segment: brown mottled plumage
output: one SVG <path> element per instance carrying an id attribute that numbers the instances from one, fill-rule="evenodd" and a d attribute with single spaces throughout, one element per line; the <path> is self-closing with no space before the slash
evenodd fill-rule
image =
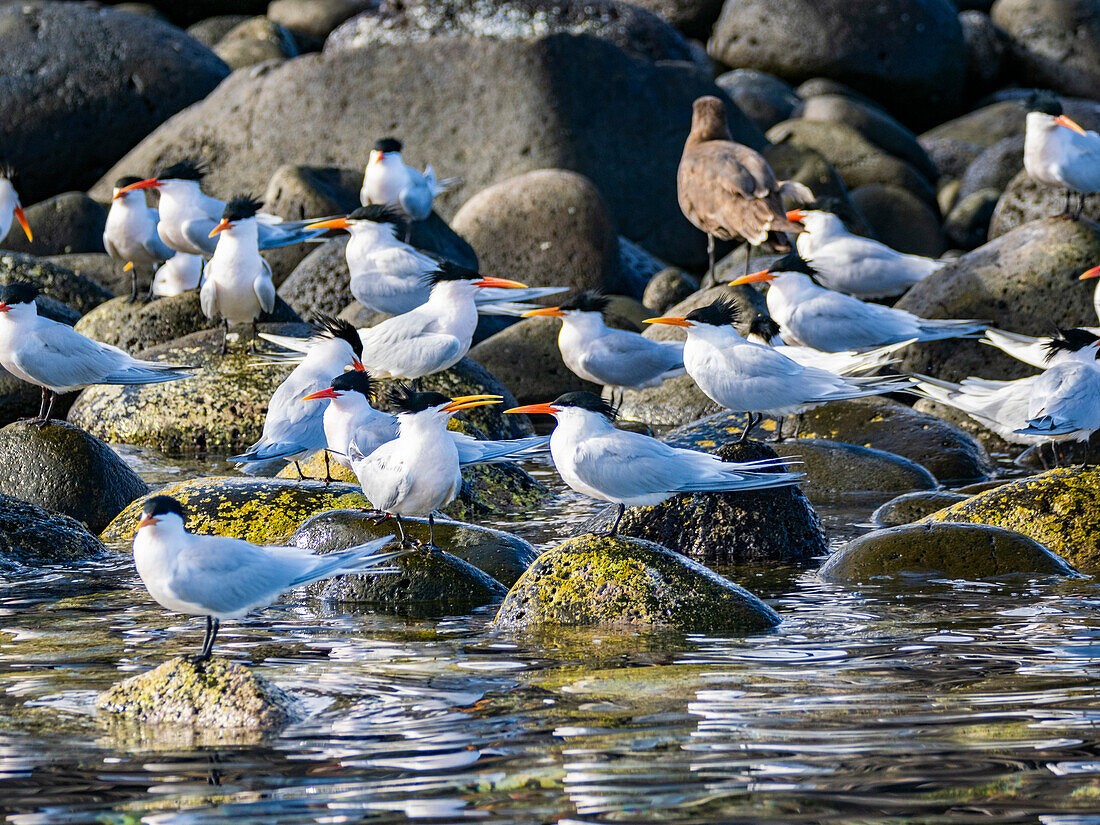
<path id="1" fill-rule="evenodd" d="M 753 247 L 766 241 L 770 232 L 793 233 L 804 231 L 800 224 L 787 220 L 781 198 L 784 194 L 799 202 L 813 200 L 812 191 L 798 182 L 778 181 L 764 158 L 757 151 L 733 141 L 727 125 L 724 104 L 717 97 L 705 96 L 694 101 L 691 130 L 687 139 L 678 171 L 678 201 L 683 213 L 694 226 L 707 233 L 711 274 L 713 274 L 713 244 L 715 238 L 728 241 L 743 237 Z M 780 243 L 780 252 L 790 248 Z"/>

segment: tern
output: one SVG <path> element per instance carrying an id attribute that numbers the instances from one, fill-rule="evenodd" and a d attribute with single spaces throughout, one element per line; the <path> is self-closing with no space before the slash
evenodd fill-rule
<path id="1" fill-rule="evenodd" d="M 18 222 L 26 236 L 28 241 L 33 241 L 33 234 L 21 205 L 18 194 L 12 181 L 15 175 L 14 169 L 9 165 L 0 163 L 0 243 L 6 238 L 10 230 L 13 220 Z"/>
<path id="2" fill-rule="evenodd" d="M 569 487 L 589 497 L 618 505 L 617 517 L 606 535 L 615 536 L 627 506 L 650 506 L 658 504 L 679 493 L 691 493 L 758 490 L 795 484 L 803 474 L 768 470 L 784 468 L 781 458 L 743 463 L 725 462 L 715 456 L 691 450 L 671 447 L 652 437 L 615 428 L 615 408 L 599 396 L 582 391 L 563 394 L 550 403 L 535 404 L 509 409 L 507 413 L 542 413 L 555 416 L 556 426 L 550 438 L 550 452 L 558 473 Z"/>
<path id="3" fill-rule="evenodd" d="M 1065 357 L 1067 350 L 1059 350 L 1051 359 L 1050 344 L 1051 338 L 1035 337 L 993 329 L 987 329 L 982 342 L 997 348 L 1014 358 L 1030 365 L 1044 369 Z M 1057 329 L 1054 340 L 1062 339 L 1071 347 L 1073 351 L 1100 339 L 1100 328 Z"/>
<path id="4" fill-rule="evenodd" d="M 401 142 L 391 137 L 378 140 L 374 145 L 364 172 L 364 178 L 360 193 L 360 201 L 363 206 L 378 204 L 399 210 L 409 222 L 425 220 L 431 215 L 434 198 L 456 183 L 456 178 L 438 181 L 430 164 L 421 172 L 403 163 Z M 406 227 L 406 237 L 408 241 L 410 228 Z"/>
<path id="5" fill-rule="evenodd" d="M 315 333 L 307 342 L 308 349 L 304 358 L 282 382 L 271 396 L 260 440 L 241 455 L 233 456 L 229 460 L 246 464 L 278 460 L 293 461 L 300 479 L 304 478 L 298 459 L 326 446 L 324 423 L 325 405 L 310 403 L 308 395 L 329 386 L 333 376 L 341 375 L 347 368 L 362 371 L 362 342 L 355 327 L 346 321 L 319 314 L 315 320 Z M 326 451 L 326 481 L 331 481 Z"/>
<path id="6" fill-rule="evenodd" d="M 840 218 L 831 212 L 810 208 L 787 211 L 787 220 L 801 223 L 806 229 L 795 238 L 798 254 L 813 267 L 820 282 L 829 289 L 862 298 L 877 298 L 901 295 L 913 285 L 943 267 L 944 261 L 899 252 L 880 242 L 849 232 Z"/>
<path id="7" fill-rule="evenodd" d="M 447 266 L 456 265 L 424 250 L 412 246 L 398 239 L 404 220 L 393 208 L 378 204 L 358 208 L 347 216 L 323 220 L 308 225 L 308 229 L 319 230 L 336 229 L 348 231 L 351 236 L 345 252 L 350 275 L 350 291 L 358 302 L 371 309 L 395 316 L 410 311 L 428 301 L 431 286 L 426 278 Z M 517 315 L 533 307 L 519 303 L 564 291 L 565 287 L 535 287 L 516 292 L 493 289 L 481 289 L 475 299 L 480 314 Z"/>
<path id="8" fill-rule="evenodd" d="M 145 384 L 166 382 L 190 377 L 189 367 L 136 359 L 119 348 L 89 339 L 69 326 L 38 315 L 35 300 L 40 290 L 34 283 L 19 281 L 0 287 L 0 365 L 19 379 L 42 388 L 42 402 L 36 423 L 43 424 L 49 421 L 57 395 L 95 384 Z"/>
<path id="9" fill-rule="evenodd" d="M 1078 193 L 1078 204 L 1073 216 L 1078 219 L 1083 209 L 1086 195 L 1100 191 L 1100 134 L 1086 130 L 1063 114 L 1060 102 L 1052 98 L 1038 105 L 1027 114 L 1025 131 L 1024 166 L 1027 173 L 1032 179 L 1051 187 L 1065 188 L 1066 192 L 1066 213 L 1069 212 L 1071 193 Z"/>
<path id="10" fill-rule="evenodd" d="M 805 366 L 814 367 L 839 375 L 861 372 L 896 363 L 901 359 L 894 357 L 897 351 L 914 342 L 908 340 L 861 352 L 857 351 L 824 352 L 808 347 L 783 342 L 780 326 L 769 315 L 758 313 L 751 321 L 745 335 L 746 341 L 770 346 L 787 357 Z"/>
<path id="11" fill-rule="evenodd" d="M 924 319 L 903 310 L 862 301 L 854 297 L 827 289 L 815 280 L 816 271 L 793 250 L 766 270 L 731 281 L 732 285 L 763 282 L 771 284 L 766 296 L 768 311 L 781 326 L 784 339 L 827 352 L 876 348 L 905 341 L 926 341 L 974 335 L 984 330 L 986 325 L 980 321 Z"/>
<path id="12" fill-rule="evenodd" d="M 155 177 L 131 183 L 117 191 L 114 197 L 119 198 L 135 190 L 156 189 L 160 193 L 158 234 L 165 244 L 174 250 L 209 258 L 214 254 L 217 244 L 210 232 L 218 223 L 226 206 L 225 202 L 204 194 L 199 186 L 205 173 L 201 163 L 188 159 L 160 170 Z M 276 216 L 261 212 L 256 215 L 259 249 L 275 248 L 313 239 L 323 232 L 305 228 L 310 221 L 286 221 Z"/>
<path id="13" fill-rule="evenodd" d="M 787 219 L 781 199 L 785 196 L 798 203 L 811 201 L 814 195 L 805 185 L 791 181 L 778 181 L 766 160 L 757 151 L 733 141 L 728 126 L 724 105 L 718 97 L 704 96 L 694 101 L 691 128 L 684 148 L 677 175 L 678 202 L 683 213 L 691 223 L 708 236 L 709 275 L 713 278 L 715 238 L 728 241 L 743 237 L 749 245 L 748 250 L 765 242 L 771 233 L 797 233 L 803 231 L 801 225 Z M 781 251 L 790 248 L 780 242 Z"/>
<path id="14" fill-rule="evenodd" d="M 603 385 L 633 388 L 656 387 L 668 378 L 683 374 L 683 341 L 655 341 L 633 332 L 608 327 L 602 318 L 610 299 L 596 292 L 586 291 L 557 307 L 538 308 L 524 313 L 524 317 L 560 317 L 563 323 L 557 340 L 563 361 L 572 372 L 586 380 Z"/>
<path id="15" fill-rule="evenodd" d="M 185 512 L 180 502 L 169 496 L 160 495 L 150 498 L 144 505 L 133 544 L 133 553 L 136 569 L 150 595 L 159 604 L 172 612 L 206 617 L 206 632 L 200 655 L 190 660 L 197 664 L 210 660 L 221 621 L 241 618 L 251 611 L 268 606 L 287 591 L 338 575 L 364 573 L 407 553 L 402 552 L 376 553 L 392 539 L 384 537 L 340 551 L 317 556 L 295 547 L 259 546 L 240 539 L 192 534 L 185 528 Z"/>
<path id="16" fill-rule="evenodd" d="M 203 260 L 202 256 L 181 252 L 177 252 L 157 269 L 152 282 L 152 295 L 159 297 L 171 297 L 198 288 L 201 282 L 203 265 Z"/>
<path id="17" fill-rule="evenodd" d="M 787 357 L 772 347 L 747 341 L 736 331 L 737 309 L 731 301 L 721 298 L 711 304 L 692 311 L 685 316 L 653 318 L 645 322 L 684 327 L 688 333 L 683 355 L 686 371 L 711 400 L 732 411 L 750 415 L 740 440 L 745 440 L 753 426 L 767 413 L 778 418 L 776 441 L 781 440 L 783 420 L 788 415 L 795 415 L 829 402 L 869 396 L 909 388 L 908 379 L 840 376 L 821 369 L 805 366 Z"/>
<path id="18" fill-rule="evenodd" d="M 1078 351 L 1075 357 L 1058 362 L 1036 377 L 1030 393 L 1026 424 L 1014 432 L 1021 435 L 1040 436 L 1055 442 L 1067 440 L 1085 442 L 1100 428 L 1100 365 L 1096 362 L 1100 354 L 1100 340 Z M 1086 452 L 1085 466 L 1088 460 Z"/>
<path id="19" fill-rule="evenodd" d="M 226 205 L 220 221 L 209 233 L 211 237 L 220 235 L 216 250 L 204 268 L 202 285 L 200 291 L 200 303 L 203 314 L 209 319 L 222 318 L 224 326 L 222 353 L 226 352 L 229 325 L 251 325 L 252 339 L 249 345 L 250 350 L 254 349 L 257 322 L 262 313 L 272 313 L 276 296 L 270 266 L 259 253 L 257 213 L 261 203 L 246 195 L 232 198 Z"/>
<path id="20" fill-rule="evenodd" d="M 147 205 L 145 193 L 137 190 L 122 191 L 127 187 L 142 180 L 132 175 L 117 180 L 114 185 L 113 196 L 106 220 L 103 236 L 104 248 L 111 258 L 124 264 L 131 274 L 131 294 L 127 300 L 132 303 L 138 299 L 138 268 L 153 272 L 159 264 L 172 258 L 177 253 L 162 241 L 158 233 L 159 212 Z"/>

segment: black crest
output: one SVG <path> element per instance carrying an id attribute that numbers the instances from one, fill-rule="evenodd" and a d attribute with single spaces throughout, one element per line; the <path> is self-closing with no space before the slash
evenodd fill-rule
<path id="1" fill-rule="evenodd" d="M 809 203 L 796 207 L 802 211 L 817 211 L 828 212 L 839 215 L 843 212 L 850 211 L 846 202 L 841 199 L 834 196 L 822 196 Z"/>
<path id="2" fill-rule="evenodd" d="M 1058 96 L 1047 90 L 1039 90 L 1025 98 L 1025 107 L 1029 112 L 1033 111 L 1043 113 L 1053 117 L 1057 117 L 1063 115 L 1063 107 Z"/>
<path id="3" fill-rule="evenodd" d="M 567 302 L 560 305 L 558 308 L 563 311 L 568 311 L 572 310 L 586 312 L 594 312 L 601 313 L 605 311 L 609 304 L 609 298 L 594 290 L 590 290 L 581 293 L 572 298 Z"/>
<path id="4" fill-rule="evenodd" d="M 1060 352 L 1076 352 L 1096 342 L 1100 337 L 1084 329 L 1076 328 L 1069 329 L 1058 329 L 1056 334 L 1043 345 L 1046 352 L 1044 359 L 1048 364 Z"/>
<path id="5" fill-rule="evenodd" d="M 768 272 L 773 273 L 795 272 L 805 274 L 813 278 L 816 276 L 816 272 L 807 261 L 802 258 L 796 250 L 791 251 L 775 262 L 769 267 Z"/>
<path id="6" fill-rule="evenodd" d="M 781 330 L 780 326 L 774 319 L 767 315 L 761 314 L 757 314 L 752 320 L 749 325 L 748 334 L 752 335 L 756 335 L 769 342 L 780 334 Z"/>
<path id="7" fill-rule="evenodd" d="M 157 180 L 189 180 L 197 182 L 202 180 L 206 172 L 205 165 L 198 161 L 188 158 L 163 168 L 156 175 Z"/>
<path id="8" fill-rule="evenodd" d="M 551 406 L 565 408 L 571 407 L 583 409 L 601 414 L 611 421 L 615 420 L 617 413 L 615 406 L 608 401 L 593 393 L 586 391 L 576 391 L 563 394 L 553 401 Z"/>
<path id="9" fill-rule="evenodd" d="M 346 217 L 350 220 L 365 220 L 378 223 L 395 225 L 403 230 L 405 222 L 404 217 L 396 210 L 384 204 L 370 204 L 356 209 Z"/>
<path id="10" fill-rule="evenodd" d="M 693 310 L 685 316 L 687 320 L 698 323 L 704 323 L 714 326 L 731 325 L 736 324 L 739 318 L 739 311 L 735 304 L 728 298 L 719 298 L 709 305 Z"/>
<path id="11" fill-rule="evenodd" d="M 384 153 L 402 152 L 402 143 L 398 140 L 392 137 L 388 137 L 377 140 L 371 149 Z"/>
<path id="12" fill-rule="evenodd" d="M 6 179 L 13 182 L 16 177 L 17 173 L 14 165 L 10 161 L 3 157 L 0 157 L 0 178 Z"/>
<path id="13" fill-rule="evenodd" d="M 390 402 L 399 412 L 416 413 L 430 408 L 444 405 L 450 402 L 449 398 L 437 392 L 416 392 L 406 385 L 400 383 L 390 391 L 389 398 Z"/>
<path id="14" fill-rule="evenodd" d="M 361 337 L 354 325 L 345 320 L 319 313 L 314 316 L 313 323 L 315 327 L 314 335 L 320 337 L 339 338 L 345 340 L 352 348 L 357 358 L 361 358 L 363 350 Z"/>
<path id="15" fill-rule="evenodd" d="M 10 306 L 15 304 L 28 303 L 32 303 L 41 291 L 38 285 L 28 281 L 16 281 L 0 287 L 0 302 Z"/>
<path id="16" fill-rule="evenodd" d="M 142 510 L 143 514 L 154 517 L 174 513 L 185 519 L 185 512 L 180 502 L 174 498 L 166 495 L 156 495 L 147 500 Z"/>
<path id="17" fill-rule="evenodd" d="M 330 385 L 333 390 L 359 392 L 369 400 L 373 397 L 376 385 L 367 371 L 351 370 L 341 374 L 332 380 Z"/>
<path id="18" fill-rule="evenodd" d="M 435 271 L 428 273 L 424 276 L 424 282 L 433 286 L 443 281 L 476 280 L 482 277 L 478 272 L 445 259 L 438 259 L 438 267 Z"/>
<path id="19" fill-rule="evenodd" d="M 262 207 L 262 202 L 250 195 L 238 195 L 231 198 L 227 203 L 222 215 L 223 219 L 232 222 L 254 217 Z"/>
<path id="20" fill-rule="evenodd" d="M 119 178 L 115 181 L 114 186 L 117 189 L 121 189 L 132 184 L 141 182 L 141 178 L 134 176 L 124 176 Z"/>

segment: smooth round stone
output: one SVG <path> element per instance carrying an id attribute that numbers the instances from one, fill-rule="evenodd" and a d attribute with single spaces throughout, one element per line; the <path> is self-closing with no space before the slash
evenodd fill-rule
<path id="1" fill-rule="evenodd" d="M 930 514 L 967 498 L 965 494 L 936 490 L 906 493 L 888 501 L 876 509 L 872 514 L 871 519 L 874 523 L 883 527 L 901 526 L 915 522 Z"/>

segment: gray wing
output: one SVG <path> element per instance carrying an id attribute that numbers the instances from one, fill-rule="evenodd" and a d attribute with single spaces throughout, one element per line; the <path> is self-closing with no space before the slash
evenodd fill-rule
<path id="1" fill-rule="evenodd" d="M 180 232 L 184 239 L 194 247 L 201 250 L 201 254 L 208 258 L 213 255 L 217 245 L 217 237 L 211 238 L 210 233 L 218 223 L 214 219 L 199 218 L 185 221 L 181 224 Z"/>
<path id="2" fill-rule="evenodd" d="M 595 339 L 579 356 L 580 365 L 590 373 L 596 376 L 604 375 L 621 379 L 610 383 L 628 386 L 643 383 L 667 372 L 683 369 L 683 342 L 675 342 L 676 346 L 667 346 L 662 342 L 654 341 L 637 334 L 621 330 L 614 330 Z"/>
<path id="3" fill-rule="evenodd" d="M 130 357 L 120 350 L 89 339 L 65 324 L 41 319 L 39 327 L 30 332 L 23 346 L 9 355 L 13 364 L 40 383 L 52 387 L 77 387 L 96 383 L 130 361 Z"/>
<path id="4" fill-rule="evenodd" d="M 275 305 L 276 292 L 272 279 L 272 274 L 270 266 L 265 259 L 261 258 L 264 272 L 253 280 L 253 289 L 257 296 L 261 307 L 265 312 L 270 314 L 273 310 Z"/>

